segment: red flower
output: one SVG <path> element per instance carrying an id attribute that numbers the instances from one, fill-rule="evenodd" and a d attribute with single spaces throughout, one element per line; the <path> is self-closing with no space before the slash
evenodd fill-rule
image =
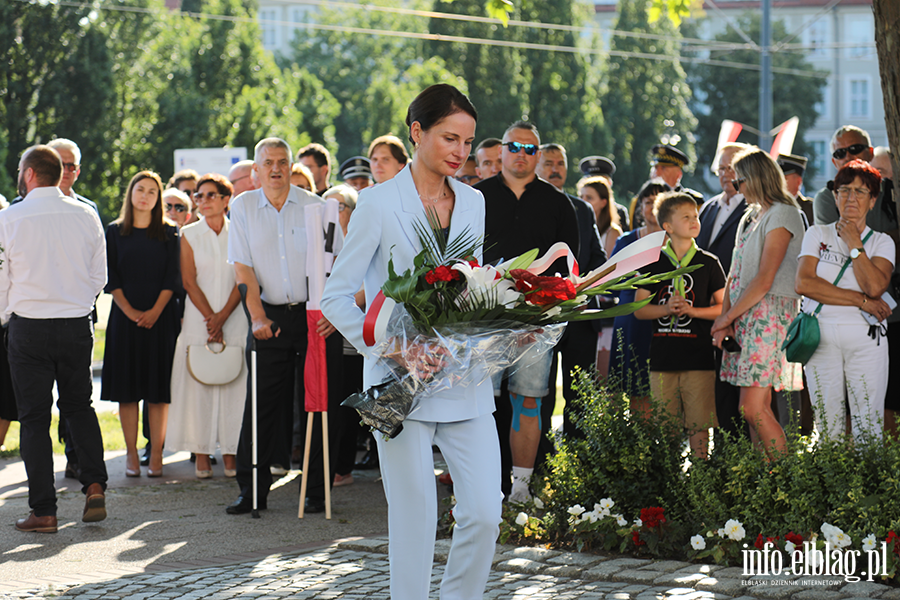
<path id="1" fill-rule="evenodd" d="M 794 532 L 790 532 L 785 535 L 785 540 L 791 542 L 796 546 L 800 546 L 803 542 L 803 537 L 798 534 L 792 533 Z"/>
<path id="2" fill-rule="evenodd" d="M 886 539 L 887 544 L 891 545 L 893 541 L 893 552 L 900 554 L 900 537 L 892 529 L 888 535 Z"/>
<path id="3" fill-rule="evenodd" d="M 643 525 L 644 525 L 650 528 L 654 528 L 667 521 L 664 515 L 664 509 L 660 507 L 650 507 L 641 509 L 640 517 Z"/>
<path id="4" fill-rule="evenodd" d="M 757 549 L 762 550 L 765 542 L 764 537 L 762 533 L 760 533 L 756 539 L 754 545 Z"/>
<path id="5" fill-rule="evenodd" d="M 642 541 L 640 537 L 639 531 L 635 530 L 632 534 L 632 538 L 634 543 L 637 547 L 641 546 L 646 545 L 646 542 Z"/>
<path id="6" fill-rule="evenodd" d="M 562 301 L 574 299 L 576 295 L 576 290 L 574 284 L 566 278 L 557 277 L 537 276 L 524 269 L 517 269 L 509 272 L 515 281 L 516 289 L 526 294 L 527 300 L 536 305 L 547 305 Z"/>
<path id="7" fill-rule="evenodd" d="M 426 273 L 425 278 L 427 283 L 432 284 L 439 282 L 448 282 L 454 280 L 460 279 L 461 275 L 458 271 L 456 271 L 447 266 L 442 265 Z"/>

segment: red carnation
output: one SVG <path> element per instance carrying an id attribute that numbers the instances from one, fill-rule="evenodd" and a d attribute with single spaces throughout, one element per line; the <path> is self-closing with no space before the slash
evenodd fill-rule
<path id="1" fill-rule="evenodd" d="M 426 273 L 425 278 L 427 283 L 432 284 L 439 282 L 447 282 L 458 279 L 461 277 L 460 273 L 447 266 L 442 265 Z"/>
<path id="2" fill-rule="evenodd" d="M 509 272 L 515 281 L 516 289 L 526 294 L 527 300 L 536 305 L 547 305 L 576 298 L 576 290 L 574 284 L 566 278 L 556 277 L 537 276 L 524 269 L 516 269 Z"/>
<path id="3" fill-rule="evenodd" d="M 646 545 L 646 542 L 642 541 L 640 537 L 639 531 L 635 530 L 632 534 L 632 538 L 635 545 L 636 546 L 641 546 Z"/>
<path id="4" fill-rule="evenodd" d="M 650 507 L 641 509 L 641 517 L 642 524 L 650 528 L 658 527 L 661 523 L 665 523 L 666 521 L 664 514 L 664 509 L 660 507 Z"/>

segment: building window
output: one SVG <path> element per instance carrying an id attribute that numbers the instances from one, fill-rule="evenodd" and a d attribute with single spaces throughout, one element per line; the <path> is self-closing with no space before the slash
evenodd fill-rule
<path id="1" fill-rule="evenodd" d="M 872 58 L 876 58 L 876 50 L 874 40 L 874 23 L 872 14 L 860 14 L 858 15 L 847 15 L 845 22 L 845 29 L 844 42 L 847 44 L 845 52 L 846 57 L 855 59 Z"/>
<path id="2" fill-rule="evenodd" d="M 871 83 L 869 77 L 859 78 L 852 78 L 848 80 L 848 95 L 847 99 L 848 115 L 851 118 L 871 119 Z"/>
<path id="3" fill-rule="evenodd" d="M 267 49 L 273 49 L 277 47 L 278 39 L 278 11 L 275 9 L 260 9 L 258 12 L 262 37 L 263 46 Z"/>
<path id="4" fill-rule="evenodd" d="M 814 158 L 812 162 L 816 175 L 821 177 L 825 175 L 827 153 L 826 146 L 826 142 L 822 140 L 813 140 L 810 142 L 814 154 Z"/>
<path id="5" fill-rule="evenodd" d="M 820 16 L 807 27 L 803 33 L 803 43 L 809 50 L 809 58 L 814 59 L 821 59 L 828 58 L 830 53 L 826 45 L 831 42 L 831 37 L 830 24 L 825 16 Z"/>
<path id="6" fill-rule="evenodd" d="M 829 82 L 822 89 L 822 99 L 813 106 L 817 114 L 817 122 L 824 122 L 830 119 L 830 112 L 832 88 Z"/>

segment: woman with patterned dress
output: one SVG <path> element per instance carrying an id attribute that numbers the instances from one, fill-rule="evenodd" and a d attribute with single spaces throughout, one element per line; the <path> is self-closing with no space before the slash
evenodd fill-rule
<path id="1" fill-rule="evenodd" d="M 714 323 L 712 329 L 714 343 L 721 348 L 724 337 L 733 337 L 741 347 L 739 352 L 724 352 L 720 378 L 740 388 L 740 409 L 750 426 L 751 439 L 772 460 L 786 449 L 785 435 L 771 408 L 771 391 L 793 391 L 802 389 L 802 365 L 787 362 L 781 347 L 790 324 L 799 312 L 800 297 L 793 288 L 804 229 L 799 207 L 787 190 L 782 171 L 768 154 L 753 146 L 734 156 L 733 167 L 737 177 L 733 182 L 735 189 L 744 195 L 750 207 L 740 222 L 721 316 Z"/>

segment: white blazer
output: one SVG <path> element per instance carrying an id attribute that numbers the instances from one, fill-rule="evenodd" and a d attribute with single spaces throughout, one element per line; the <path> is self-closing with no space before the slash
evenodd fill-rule
<path id="1" fill-rule="evenodd" d="M 395 272 L 400 273 L 412 267 L 414 258 L 421 250 L 414 227 L 416 221 L 427 226 L 426 214 L 407 165 L 393 179 L 362 191 L 350 222 L 346 239 L 326 285 L 322 301 L 322 312 L 341 334 L 365 355 L 364 384 L 367 388 L 381 382 L 387 374 L 387 370 L 368 357 L 363 337 L 364 313 L 355 304 L 353 296 L 364 284 L 366 297 L 366 306 L 370 306 L 388 276 L 388 262 L 393 257 Z M 492 382 L 488 379 L 479 385 L 459 386 L 426 399 L 410 418 L 421 421 L 452 422 L 471 419 L 494 411 Z M 485 210 L 482 193 L 450 177 L 449 182 L 456 198 L 451 221 L 449 239 L 453 239 L 469 227 L 469 233 L 479 238 L 483 238 Z"/>

